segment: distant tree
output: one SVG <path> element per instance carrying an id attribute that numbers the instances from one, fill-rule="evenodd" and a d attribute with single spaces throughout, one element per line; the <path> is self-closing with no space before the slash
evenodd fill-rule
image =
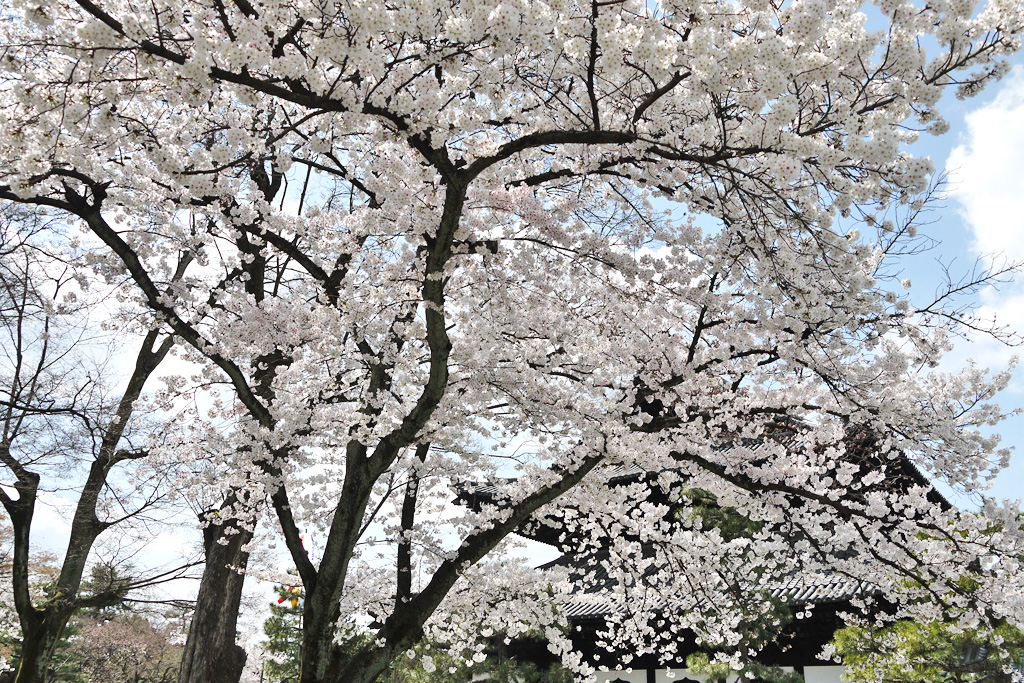
<path id="1" fill-rule="evenodd" d="M 140 614 L 123 613 L 104 618 L 98 615 L 89 615 L 78 619 L 75 636 L 68 649 L 68 656 L 75 661 L 83 679 L 89 683 L 173 683 L 177 678 L 182 646 L 173 642 L 171 628 L 165 625 L 156 624 Z"/>
<path id="2" fill-rule="evenodd" d="M 91 582 L 83 582 L 97 540 L 113 528 L 124 528 L 137 517 L 147 515 L 166 493 L 163 484 L 166 474 L 132 467 L 145 458 L 135 407 L 148 380 L 172 347 L 173 338 L 154 331 L 144 333 L 135 348 L 126 382 L 110 357 L 128 350 L 102 331 L 94 318 L 98 311 L 87 289 L 98 282 L 73 244 L 58 237 L 59 229 L 46 214 L 4 205 L 0 210 L 0 462 L 13 481 L 0 488 L 0 499 L 11 536 L 8 582 L 22 640 L 17 659 L 16 683 L 40 683 L 49 679 L 54 653 L 60 645 L 68 622 L 79 609 L 116 605 L 128 590 L 176 576 L 183 568 L 106 584 L 97 574 Z M 62 557 L 47 563 L 29 548 L 33 521 L 40 495 L 60 488 L 62 497 L 74 496 L 68 545 Z M 50 581 L 37 580 L 41 571 L 53 572 Z M 120 475 L 133 474 L 132 484 L 122 484 Z M 40 235 L 44 227 L 52 228 L 45 241 Z"/>
<path id="3" fill-rule="evenodd" d="M 164 670 L 168 665 L 176 673 L 180 658 L 181 646 L 172 644 L 177 640 L 176 619 L 173 611 L 155 620 L 136 611 L 126 599 L 135 581 L 127 572 L 129 568 L 102 563 L 91 566 L 89 579 L 83 580 L 81 589 L 84 596 L 105 595 L 110 597 L 101 605 L 81 608 L 68 620 L 55 645 L 48 666 L 48 680 L 58 683 L 82 683 L 161 682 L 167 679 Z M 55 556 L 47 553 L 34 553 L 35 560 L 31 570 L 32 595 L 39 604 L 52 598 L 60 575 L 60 567 Z M 23 641 L 13 608 L 7 607 L 11 626 L 0 634 L 0 653 L 8 664 L 18 665 L 22 659 Z M 4 586 L 10 581 L 9 570 L 3 576 Z"/>
<path id="4" fill-rule="evenodd" d="M 134 583 L 131 574 L 132 569 L 131 565 L 123 567 L 109 563 L 101 562 L 92 566 L 90 570 L 90 578 L 82 584 L 86 593 L 92 595 L 105 595 L 110 597 L 108 603 L 95 606 L 89 611 L 100 616 L 110 610 L 119 611 L 126 609 L 125 600 Z"/>

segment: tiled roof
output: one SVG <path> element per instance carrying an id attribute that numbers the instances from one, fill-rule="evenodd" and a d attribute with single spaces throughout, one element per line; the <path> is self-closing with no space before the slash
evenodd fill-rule
<path id="1" fill-rule="evenodd" d="M 836 603 L 870 595 L 875 592 L 873 587 L 860 581 L 841 576 L 810 573 L 795 575 L 765 587 L 772 598 L 783 600 L 789 605 L 797 607 L 828 603 Z M 623 611 L 619 601 L 612 597 L 608 591 L 577 594 L 562 606 L 563 612 L 571 621 L 603 617 Z M 649 600 L 645 608 L 655 610 L 662 609 L 668 606 L 663 599 Z"/>
<path id="2" fill-rule="evenodd" d="M 768 588 L 772 597 L 785 600 L 792 605 L 810 605 L 831 602 L 838 602 L 866 596 L 875 592 L 875 588 L 861 581 L 843 576 L 816 574 L 812 575 L 798 575 L 790 578 L 786 581 Z"/>

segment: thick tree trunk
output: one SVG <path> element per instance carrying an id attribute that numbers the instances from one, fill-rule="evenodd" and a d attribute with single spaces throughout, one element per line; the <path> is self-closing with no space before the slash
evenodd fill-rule
<path id="1" fill-rule="evenodd" d="M 246 652 L 235 643 L 237 619 L 249 554 L 243 547 L 252 540 L 252 532 L 229 521 L 224 524 L 210 524 L 204 530 L 206 562 L 178 676 L 178 683 L 238 683 L 246 661 Z"/>
<path id="2" fill-rule="evenodd" d="M 23 633 L 21 657 L 14 679 L 14 683 L 44 683 L 49 680 L 49 670 L 54 652 L 57 644 L 70 616 L 50 613 L 40 613 L 40 619 Z"/>

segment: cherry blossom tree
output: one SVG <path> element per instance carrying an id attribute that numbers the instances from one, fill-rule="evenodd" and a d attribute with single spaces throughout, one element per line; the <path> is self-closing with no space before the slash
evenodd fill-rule
<path id="1" fill-rule="evenodd" d="M 0 99 L 0 197 L 63 210 L 107 249 L 107 277 L 131 282 L 158 326 L 182 341 L 205 368 L 197 383 L 219 386 L 203 417 L 230 423 L 231 449 L 218 481 L 246 501 L 267 500 L 304 591 L 302 681 L 371 681 L 410 651 L 424 637 L 482 657 L 476 634 L 542 629 L 573 667 L 586 671 L 557 630 L 563 586 L 507 560 L 513 532 L 529 524 L 552 522 L 576 548 L 609 547 L 606 570 L 620 578 L 609 596 L 631 606 L 608 640 L 653 650 L 688 628 L 706 642 L 738 640 L 731 590 L 787 566 L 870 581 L 909 612 L 943 612 L 971 625 L 988 616 L 1021 622 L 1024 604 L 1015 586 L 1022 541 L 1011 509 L 990 505 L 982 518 L 935 504 L 923 486 L 886 484 L 904 457 L 949 485 L 977 491 L 1006 458 L 987 429 L 1002 417 L 992 398 L 1010 375 L 970 367 L 954 375 L 934 369 L 951 337 L 983 328 L 956 299 L 1006 272 L 984 273 L 953 284 L 933 302 L 912 301 L 897 265 L 920 246 L 915 219 L 929 184 L 931 164 L 904 151 L 922 130 L 943 132 L 938 100 L 949 87 L 967 97 L 1004 72 L 1024 20 L 1021 4 L 842 0 L 598 1 L 349 2 L 221 0 L 16 0 L 5 22 Z M 727 538 L 702 524 L 668 520 L 666 507 L 647 498 L 652 487 L 678 499 L 681 488 L 700 489 L 764 527 L 752 538 Z M 374 636 L 354 652 L 337 646 L 353 614 L 373 622 Z M 494 487 L 486 504 L 451 510 L 452 493 L 485 479 Z M 964 565 L 985 556 L 982 587 L 967 595 L 957 583 Z M 653 473 L 640 484 L 608 487 L 608 480 L 625 469 Z M 847 452 L 851 434 L 871 434 L 871 459 Z M 300 536 L 318 525 L 319 549 L 310 553 Z M 727 583 L 706 568 L 736 566 Z"/>
<path id="2" fill-rule="evenodd" d="M 175 644 L 173 629 L 168 625 L 153 622 L 140 615 L 131 613 L 104 619 L 91 616 L 82 619 L 75 639 L 71 646 L 71 654 L 88 681 L 99 683 L 172 683 L 176 678 L 181 645 Z"/>

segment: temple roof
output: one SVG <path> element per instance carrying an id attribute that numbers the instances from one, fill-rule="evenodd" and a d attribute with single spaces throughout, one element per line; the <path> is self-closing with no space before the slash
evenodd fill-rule
<path id="1" fill-rule="evenodd" d="M 877 589 L 868 583 L 844 576 L 819 572 L 801 572 L 767 582 L 762 589 L 766 597 L 782 601 L 791 607 L 803 607 L 831 603 L 842 603 L 858 598 L 864 598 L 877 594 Z M 599 587 L 586 591 L 578 592 L 561 607 L 564 615 L 572 621 L 601 618 L 623 612 L 621 600 L 617 600 L 606 587 Z M 596 565 L 588 575 L 588 579 L 600 584 L 603 577 L 606 586 L 615 581 L 602 566 Z M 656 595 L 643 595 L 645 609 L 656 611 L 668 607 L 664 599 Z M 564 556 L 539 568 L 544 569 L 572 565 L 572 559 Z"/>

